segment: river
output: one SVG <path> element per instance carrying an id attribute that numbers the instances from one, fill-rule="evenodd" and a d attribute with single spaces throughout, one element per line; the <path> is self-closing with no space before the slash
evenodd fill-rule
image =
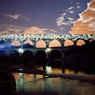
<path id="1" fill-rule="evenodd" d="M 85 82 L 77 80 L 71 79 L 59 78 L 61 77 L 49 78 L 48 77 L 46 78 L 44 80 L 42 75 L 37 75 L 37 77 L 36 77 L 32 74 L 27 74 L 17 73 L 12 74 L 15 76 L 16 81 L 16 85 L 17 95 L 95 95 L 95 84 L 89 82 Z M 57 71 L 57 73 L 61 73 L 61 70 L 57 70 L 56 69 L 53 71 L 51 71 L 55 73 Z"/>

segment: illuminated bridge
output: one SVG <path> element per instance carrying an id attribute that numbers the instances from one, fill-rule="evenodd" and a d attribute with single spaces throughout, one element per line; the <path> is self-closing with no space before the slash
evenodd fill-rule
<path id="1" fill-rule="evenodd" d="M 90 40 L 95 40 L 95 34 L 4 34 L 0 35 L 0 41 L 4 40 L 4 41 L 8 42 L 10 39 L 11 42 L 15 40 L 17 40 L 21 42 L 22 43 L 26 41 L 27 40 L 31 40 L 33 43 L 35 45 L 37 41 L 42 40 L 44 40 L 46 43 L 47 45 L 50 41 L 55 40 L 57 40 L 61 42 L 61 44 L 64 44 L 64 41 L 69 40 L 73 41 L 74 42 L 80 40 L 80 39 L 85 41 Z"/>
<path id="2" fill-rule="evenodd" d="M 50 40 L 54 39 L 65 40 L 71 39 L 71 40 L 75 41 L 79 39 L 83 39 L 86 40 L 91 39 L 95 40 L 95 34 L 4 34 L 0 35 L 0 40 L 8 40 L 6 39 L 15 40 L 19 40 L 23 41 L 27 39 L 39 41 L 37 40 L 45 40 L 50 39 Z"/>
<path id="3" fill-rule="evenodd" d="M 83 44 L 81 45 L 88 43 L 90 43 L 95 40 L 95 34 L 3 34 L 1 35 L 0 36 L 0 52 L 2 52 L 6 55 L 15 54 L 21 55 L 25 55 L 38 56 L 39 60 L 42 60 L 41 62 L 43 62 L 43 60 L 39 57 L 41 57 L 50 58 L 55 60 L 58 62 L 54 64 L 58 64 L 62 63 L 64 64 L 64 61 L 61 60 L 64 58 L 64 51 L 65 53 L 68 49 L 69 48 L 65 48 L 66 44 L 70 45 L 68 46 L 74 46 L 72 45 L 76 46 L 80 44 L 81 43 Z M 28 47 L 24 47 L 25 44 L 31 45 Z M 63 67 L 63 73 L 64 71 L 64 66 Z M 53 62 L 54 63 L 51 59 L 50 61 L 52 61 L 51 63 Z M 13 52 L 18 52 L 16 53 Z"/>
<path id="4" fill-rule="evenodd" d="M 6 48 L 5 47 L 9 49 L 4 49 L 8 52 L 7 53 L 13 50 L 13 49 L 17 50 L 17 48 L 15 49 L 16 48 L 11 48 L 11 45 L 14 45 L 12 46 L 17 45 L 19 47 L 20 45 L 20 49 L 21 47 L 22 49 L 24 44 L 28 44 L 32 45 L 33 48 L 27 48 L 27 47 L 23 49 L 23 51 L 28 50 L 32 51 L 34 55 L 39 49 L 42 50 L 43 50 L 47 52 L 49 50 L 48 48 L 56 47 L 56 49 L 58 49 L 62 52 L 63 49 L 66 44 L 71 45 L 76 45 L 74 46 L 81 44 L 79 43 L 86 44 L 88 42 L 90 42 L 94 40 L 95 40 L 95 34 L 4 34 L 0 35 L 0 47 L 2 51 L 2 48 Z"/>

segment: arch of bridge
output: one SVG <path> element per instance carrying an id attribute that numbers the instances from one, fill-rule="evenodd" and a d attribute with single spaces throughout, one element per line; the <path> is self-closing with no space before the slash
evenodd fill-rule
<path id="1" fill-rule="evenodd" d="M 36 43 L 36 48 L 46 48 L 46 42 L 43 40 L 38 40 Z"/>
<path id="2" fill-rule="evenodd" d="M 29 40 L 27 40 L 23 43 L 26 44 L 34 45 L 32 41 L 28 39 Z"/>
<path id="3" fill-rule="evenodd" d="M 61 41 L 55 39 L 53 40 L 52 40 L 49 42 L 48 47 L 62 47 L 62 45 Z"/>
<path id="4" fill-rule="evenodd" d="M 64 42 L 64 46 L 69 46 L 67 45 L 71 46 L 75 44 L 74 43 L 72 40 L 67 40 L 65 41 Z"/>
<path id="5" fill-rule="evenodd" d="M 76 46 L 80 46 L 86 44 L 86 42 L 87 41 L 83 40 L 80 39 L 76 41 Z"/>
<path id="6" fill-rule="evenodd" d="M 70 40 L 75 43 L 79 40 L 83 40 L 86 44 L 86 41 L 91 40 L 95 40 L 95 34 L 79 34 L 81 35 L 75 34 L 70 35 L 72 34 L 2 34 L 4 35 L 0 35 L 0 41 L 2 41 L 2 40 L 6 42 L 10 42 L 11 43 L 15 41 L 16 42 L 17 40 L 18 44 L 22 44 L 20 45 L 24 44 L 24 41 L 25 43 L 28 39 L 28 41 L 32 41 L 32 43 L 34 46 L 35 47 L 38 41 L 42 40 L 46 43 L 46 47 L 49 47 L 49 43 L 54 40 L 56 40 L 60 42 L 62 46 L 64 46 L 64 42 L 67 40 Z"/>

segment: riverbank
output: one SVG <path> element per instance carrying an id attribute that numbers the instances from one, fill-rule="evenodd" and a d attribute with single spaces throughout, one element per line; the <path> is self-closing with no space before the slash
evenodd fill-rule
<path id="1" fill-rule="evenodd" d="M 82 81 L 95 83 L 95 75 L 93 74 L 48 74 L 49 77 L 58 77 L 68 79 L 73 79 Z"/>

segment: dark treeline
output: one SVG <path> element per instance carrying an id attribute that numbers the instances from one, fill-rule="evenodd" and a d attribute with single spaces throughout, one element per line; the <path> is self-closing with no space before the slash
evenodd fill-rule
<path id="1" fill-rule="evenodd" d="M 69 50 L 65 52 L 65 56 L 64 60 L 66 64 L 66 68 L 74 69 L 76 72 L 80 70 L 80 71 L 84 71 L 86 73 L 95 73 L 95 41 L 93 41 L 91 42 L 86 44 L 82 46 L 72 46 L 68 47 L 69 49 Z"/>
<path id="2" fill-rule="evenodd" d="M 35 67 L 43 66 L 45 70 L 45 66 L 48 65 L 53 66 L 51 67 L 56 67 L 61 68 L 62 65 L 61 62 L 64 61 L 65 65 L 64 64 L 65 68 L 69 68 L 70 69 L 75 70 L 75 72 L 80 71 L 84 71 L 86 73 L 95 73 L 95 41 L 91 41 L 93 42 L 90 42 L 82 46 L 72 46 L 64 47 L 63 54 L 64 52 L 64 59 L 61 60 L 61 56 L 62 57 L 61 53 L 57 50 L 51 52 L 48 58 L 47 57 L 45 52 L 41 50 L 34 55 L 29 51 L 25 52 L 24 53 L 23 55 L 19 55 L 18 52 L 15 52 L 15 54 L 8 56 L 0 56 L 0 69 L 6 69 L 12 66 L 19 65 L 17 66 L 22 66 L 30 68 Z"/>
<path id="3" fill-rule="evenodd" d="M 17 67 L 18 65 L 21 69 L 21 67 L 26 68 L 31 70 L 32 68 L 36 68 L 40 66 L 45 66 L 47 62 L 45 61 L 47 61 L 46 58 L 45 58 L 42 56 L 38 57 L 34 56 L 0 56 L 0 69 L 5 70 L 7 70 L 12 67 Z"/>

